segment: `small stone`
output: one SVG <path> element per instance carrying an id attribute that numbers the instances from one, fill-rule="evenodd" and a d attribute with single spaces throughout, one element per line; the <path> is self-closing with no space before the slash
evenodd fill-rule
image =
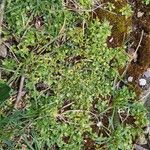
<path id="1" fill-rule="evenodd" d="M 148 70 L 143 73 L 143 74 L 146 78 L 150 78 L 150 70 Z"/>
<path id="2" fill-rule="evenodd" d="M 0 45 L 0 57 L 6 58 L 7 54 L 7 47 L 3 44 L 4 45 Z"/>
<path id="3" fill-rule="evenodd" d="M 87 140 L 84 140 L 85 143 L 87 143 Z"/>
<path id="4" fill-rule="evenodd" d="M 135 144 L 134 147 L 135 150 L 148 150 L 144 148 L 140 145 L 140 144 Z"/>
<path id="5" fill-rule="evenodd" d="M 109 40 L 110 44 L 113 40 L 113 37 Z"/>
<path id="6" fill-rule="evenodd" d="M 140 10 L 137 14 L 138 19 L 139 18 L 143 16 L 144 14 L 144 12 L 140 12 Z"/>
<path id="7" fill-rule="evenodd" d="M 133 81 L 133 77 L 131 76 L 128 77 L 128 82 L 132 82 Z"/>
<path id="8" fill-rule="evenodd" d="M 144 132 L 146 134 L 150 134 L 150 126 L 147 126 L 147 127 Z"/>
<path id="9" fill-rule="evenodd" d="M 103 125 L 102 122 L 98 122 L 97 125 L 99 128 Z"/>
<path id="10" fill-rule="evenodd" d="M 141 78 L 140 80 L 139 78 L 139 85 L 141 86 L 145 86 L 147 82 L 146 83 L 146 79 Z"/>

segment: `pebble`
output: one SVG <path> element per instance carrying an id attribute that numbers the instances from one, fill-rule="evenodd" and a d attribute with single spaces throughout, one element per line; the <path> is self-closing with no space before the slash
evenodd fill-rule
<path id="1" fill-rule="evenodd" d="M 113 37 L 109 40 L 110 44 L 113 40 Z"/>
<path id="2" fill-rule="evenodd" d="M 141 143 L 141 145 L 139 144 L 135 144 L 134 147 L 135 150 L 149 150 L 144 148 L 143 148 Z"/>
<path id="3" fill-rule="evenodd" d="M 150 70 L 148 70 L 143 73 L 143 74 L 146 78 L 150 78 Z"/>
<path id="4" fill-rule="evenodd" d="M 139 18 L 143 16 L 144 14 L 144 12 L 139 11 L 137 14 L 138 19 Z"/>
<path id="5" fill-rule="evenodd" d="M 7 54 L 7 47 L 4 45 L 0 45 L 0 57 L 6 58 Z"/>
<path id="6" fill-rule="evenodd" d="M 103 125 L 102 122 L 98 122 L 97 125 L 99 128 Z"/>
<path id="7" fill-rule="evenodd" d="M 128 82 L 132 82 L 133 81 L 133 77 L 131 76 L 128 77 Z"/>
<path id="8" fill-rule="evenodd" d="M 145 86 L 147 83 L 146 79 L 141 78 L 140 80 L 139 78 L 139 85 L 141 86 Z"/>
<path id="9" fill-rule="evenodd" d="M 145 130 L 144 132 L 145 134 L 149 134 L 150 136 L 150 126 L 148 125 Z"/>

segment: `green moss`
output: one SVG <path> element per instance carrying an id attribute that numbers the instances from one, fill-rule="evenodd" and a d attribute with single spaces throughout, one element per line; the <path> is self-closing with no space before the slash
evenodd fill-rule
<path id="1" fill-rule="evenodd" d="M 108 20 L 113 27 L 112 29 L 112 33 L 111 37 L 112 36 L 114 40 L 113 43 L 109 44 L 113 47 L 122 47 L 124 45 L 124 41 L 126 37 L 129 33 L 131 29 L 131 22 L 132 24 L 131 20 L 132 14 L 131 12 L 131 16 L 127 17 L 121 13 L 121 10 L 125 7 L 129 5 L 126 1 L 127 0 L 123 0 L 119 1 L 108 1 L 113 4 L 114 8 L 113 11 L 106 10 L 99 8 L 101 9 L 96 10 L 96 15 L 93 16 L 100 18 L 99 19 L 102 21 L 106 19 L 107 20 Z"/>

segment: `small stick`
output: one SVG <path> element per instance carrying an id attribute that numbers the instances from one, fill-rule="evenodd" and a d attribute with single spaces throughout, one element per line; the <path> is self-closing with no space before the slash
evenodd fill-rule
<path id="1" fill-rule="evenodd" d="M 1 0 L 3 1 L 0 1 L 0 47 L 2 43 L 1 35 L 2 31 L 2 29 L 3 18 L 4 12 L 5 0 Z M 0 80 L 1 78 L 1 72 L 2 70 L 0 68 Z"/>
<path id="2" fill-rule="evenodd" d="M 75 103 L 73 102 L 70 103 L 61 108 L 61 112 L 62 111 L 66 108 L 72 105 L 73 104 Z"/>
<path id="3" fill-rule="evenodd" d="M 133 61 L 135 55 L 137 55 L 137 53 L 139 49 L 139 48 L 141 45 L 141 43 L 143 39 L 144 34 L 144 30 L 142 30 L 141 33 L 140 39 L 137 47 L 136 48 L 135 52 L 133 54 L 133 58 L 128 62 L 127 63 L 126 67 L 124 71 L 121 76 L 123 78 L 126 74 L 132 61 Z M 114 82 L 114 89 L 119 87 L 120 83 L 120 82 L 119 80 L 117 84 L 117 80 L 115 80 L 116 84 L 116 87 Z"/>
<path id="4" fill-rule="evenodd" d="M 0 1 L 0 39 L 1 41 L 1 36 L 2 28 L 3 18 L 4 12 L 5 0 L 1 0 L 3 1 Z M 0 42 L 0 44 L 1 44 L 1 43 Z"/>
<path id="5" fill-rule="evenodd" d="M 143 39 L 144 34 L 144 30 L 142 30 L 140 39 L 137 47 L 134 53 L 136 54 L 138 50 L 141 45 L 141 43 Z"/>
<path id="6" fill-rule="evenodd" d="M 142 96 L 141 97 L 141 101 L 142 99 L 145 103 L 147 99 L 147 98 L 150 94 L 150 87 L 147 91 L 147 94 Z"/>
<path id="7" fill-rule="evenodd" d="M 25 76 L 23 74 L 21 77 L 19 89 L 16 101 L 14 107 L 15 108 L 17 109 L 18 105 L 18 104 L 20 101 L 22 96 L 22 92 L 25 79 Z"/>
<path id="8" fill-rule="evenodd" d="M 3 43 L 11 52 L 13 56 L 18 64 L 20 63 L 18 59 L 13 51 L 9 45 L 10 44 L 8 44 L 4 42 Z"/>

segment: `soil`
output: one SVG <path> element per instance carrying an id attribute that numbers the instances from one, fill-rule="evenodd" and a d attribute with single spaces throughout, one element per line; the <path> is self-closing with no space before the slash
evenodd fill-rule
<path id="1" fill-rule="evenodd" d="M 134 49 L 138 46 L 142 31 L 144 31 L 143 39 L 142 40 L 141 45 L 138 50 L 137 57 L 137 62 L 132 62 L 129 67 L 128 71 L 128 75 L 133 77 L 133 82 L 132 84 L 135 89 L 135 91 L 138 96 L 140 95 L 142 91 L 140 86 L 138 84 L 138 80 L 145 70 L 146 71 L 150 66 L 150 21 L 149 23 L 150 17 L 150 7 L 148 6 L 143 5 L 140 0 L 131 0 L 131 2 L 133 9 L 134 12 L 132 20 L 132 26 L 133 30 L 131 34 L 130 35 L 130 39 L 129 44 L 133 43 L 131 47 Z M 137 16 L 139 12 L 144 14 L 140 17 Z"/>

